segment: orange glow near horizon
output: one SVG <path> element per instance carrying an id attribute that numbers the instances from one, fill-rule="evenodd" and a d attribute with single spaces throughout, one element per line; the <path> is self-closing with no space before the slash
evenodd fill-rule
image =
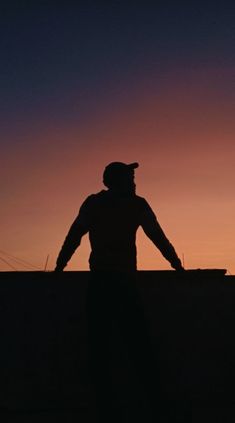
<path id="1" fill-rule="evenodd" d="M 181 77 L 167 75 L 160 88 L 156 89 L 153 80 L 143 80 L 137 87 L 133 86 L 121 99 L 105 104 L 81 127 L 62 122 L 57 129 L 45 127 L 42 132 L 28 134 L 28 143 L 4 154 L 1 159 L 2 178 L 5 182 L 1 214 L 1 249 L 26 260 L 43 269 L 47 255 L 50 254 L 48 269 L 53 270 L 58 253 L 67 231 L 78 212 L 80 205 L 88 195 L 102 189 L 102 172 L 106 164 L 112 161 L 139 162 L 141 166 L 136 171 L 137 194 L 146 198 L 155 212 L 162 227 L 180 257 L 184 256 L 186 268 L 226 268 L 230 273 L 235 274 L 234 248 L 235 232 L 234 218 L 235 202 L 233 194 L 235 182 L 234 166 L 235 160 L 235 145 L 234 99 L 226 85 L 227 74 L 234 70 L 194 72 Z M 146 269 L 169 269 L 170 266 L 143 233 L 139 230 L 137 240 L 139 270 Z M 88 270 L 89 244 L 85 236 L 83 242 L 68 265 L 67 270 Z M 10 270 L 4 263 L 0 262 L 0 270 Z M 38 143 L 30 147 L 30 136 Z"/>

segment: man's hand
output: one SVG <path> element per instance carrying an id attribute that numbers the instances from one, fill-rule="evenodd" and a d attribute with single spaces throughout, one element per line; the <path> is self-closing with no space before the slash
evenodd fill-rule
<path id="1" fill-rule="evenodd" d="M 173 263 L 171 263 L 172 267 L 178 272 L 183 272 L 185 271 L 184 267 L 183 267 L 181 262 L 179 258 Z"/>
<path id="2" fill-rule="evenodd" d="M 55 270 L 54 268 L 54 272 L 59 273 L 63 272 L 63 267 L 56 265 Z"/>
<path id="3" fill-rule="evenodd" d="M 174 269 L 178 272 L 185 272 L 185 269 L 182 265 L 176 268 Z"/>

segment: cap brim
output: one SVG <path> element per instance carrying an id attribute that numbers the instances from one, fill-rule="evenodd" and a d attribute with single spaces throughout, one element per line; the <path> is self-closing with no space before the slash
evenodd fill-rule
<path id="1" fill-rule="evenodd" d="M 132 169 L 135 169 L 139 167 L 139 164 L 137 162 L 133 162 L 135 163 L 128 164 L 128 167 Z"/>

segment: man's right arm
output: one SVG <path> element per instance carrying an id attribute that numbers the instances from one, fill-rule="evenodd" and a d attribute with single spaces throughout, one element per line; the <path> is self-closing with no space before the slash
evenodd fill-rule
<path id="1" fill-rule="evenodd" d="M 55 271 L 58 272 L 63 271 L 63 270 L 79 245 L 80 245 L 82 236 L 89 231 L 89 196 L 82 205 L 80 209 L 79 213 L 77 217 L 70 228 L 57 258 Z"/>

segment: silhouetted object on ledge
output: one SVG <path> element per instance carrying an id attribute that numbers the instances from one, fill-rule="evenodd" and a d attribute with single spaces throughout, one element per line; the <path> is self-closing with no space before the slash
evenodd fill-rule
<path id="1" fill-rule="evenodd" d="M 165 235 L 157 220 L 155 215 L 151 208 L 145 199 L 137 196 L 135 192 L 134 173 L 134 169 L 138 167 L 138 163 L 126 164 L 119 162 L 113 162 L 106 167 L 103 174 L 103 181 L 108 190 L 103 190 L 96 194 L 90 195 L 84 202 L 81 207 L 78 215 L 70 229 L 57 259 L 56 271 L 62 271 L 80 243 L 82 236 L 88 232 L 91 245 L 91 253 L 89 261 L 91 270 L 98 271 L 136 271 L 136 233 L 139 226 L 142 226 L 143 230 L 170 263 L 173 268 L 177 270 L 183 270 L 181 262 L 176 253 L 173 247 Z"/>

